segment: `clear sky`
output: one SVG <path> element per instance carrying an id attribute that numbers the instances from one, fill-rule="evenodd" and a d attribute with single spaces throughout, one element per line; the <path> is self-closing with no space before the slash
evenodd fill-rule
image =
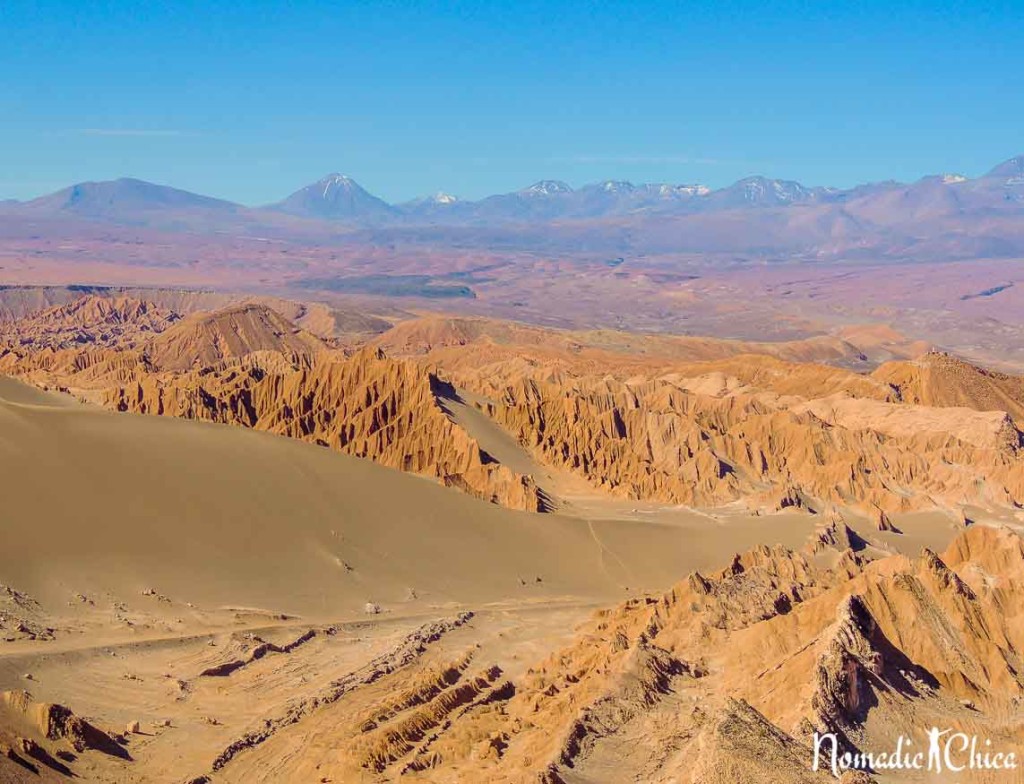
<path id="1" fill-rule="evenodd" d="M 251 204 L 271 202 L 331 171 L 345 172 L 382 197 L 395 202 L 439 190 L 470 198 L 516 189 L 540 178 L 564 179 L 574 185 L 605 179 L 704 183 L 717 187 L 754 173 L 836 185 L 951 171 L 975 175 L 1024 150 L 1024 2 L 893 1 L 803 2 L 489 2 L 145 2 L 0 0 L 0 197 L 27 198 L 82 180 L 134 176 Z"/>

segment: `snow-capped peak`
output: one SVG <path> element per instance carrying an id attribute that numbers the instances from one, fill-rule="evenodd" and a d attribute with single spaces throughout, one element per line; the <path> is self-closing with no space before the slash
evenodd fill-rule
<path id="1" fill-rule="evenodd" d="M 681 184 L 683 185 L 666 186 L 662 186 L 663 189 L 668 188 L 668 193 L 664 195 L 692 196 L 703 196 L 710 193 L 710 188 L 701 184 Z"/>
<path id="2" fill-rule="evenodd" d="M 549 180 L 542 180 L 530 186 L 522 192 L 528 195 L 546 195 L 567 194 L 572 192 L 572 188 L 567 184 L 561 181 Z"/>
<path id="3" fill-rule="evenodd" d="M 600 188 L 607 193 L 630 193 L 635 190 L 635 186 L 631 183 L 627 181 L 619 181 L 609 180 L 600 183 Z"/>
<path id="4" fill-rule="evenodd" d="M 430 197 L 430 202 L 441 205 L 450 205 L 458 202 L 459 200 L 456 196 L 440 191 Z"/>
<path id="5" fill-rule="evenodd" d="M 332 190 L 341 189 L 347 190 L 352 188 L 357 185 L 350 177 L 337 173 L 333 173 L 323 178 L 319 183 L 323 188 L 322 198 L 327 198 L 329 194 Z"/>
<path id="6" fill-rule="evenodd" d="M 964 175 L 952 173 L 941 174 L 941 181 L 945 184 L 954 184 L 967 181 L 967 179 Z"/>
<path id="7" fill-rule="evenodd" d="M 766 200 L 775 200 L 782 203 L 786 203 L 804 199 L 810 195 L 810 191 L 798 183 L 789 181 L 776 180 L 758 176 L 746 178 L 738 182 L 734 188 L 738 186 L 745 200 L 756 203 Z"/>

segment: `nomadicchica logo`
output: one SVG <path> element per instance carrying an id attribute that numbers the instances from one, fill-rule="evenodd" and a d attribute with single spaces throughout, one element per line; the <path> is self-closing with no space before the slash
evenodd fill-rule
<path id="1" fill-rule="evenodd" d="M 835 733 L 813 733 L 813 771 L 829 770 L 838 779 L 845 771 L 890 772 L 902 770 L 938 773 L 957 773 L 967 771 L 1012 771 L 1018 768 L 1019 761 L 1015 751 L 997 749 L 991 740 L 946 728 L 931 727 L 923 733 L 924 742 L 916 745 L 911 737 L 900 735 L 891 749 L 877 751 L 840 751 L 841 743 Z"/>

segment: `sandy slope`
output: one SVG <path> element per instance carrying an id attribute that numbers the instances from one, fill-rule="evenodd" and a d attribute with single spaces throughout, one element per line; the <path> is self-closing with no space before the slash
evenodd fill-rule
<path id="1" fill-rule="evenodd" d="M 5 529 L 13 545 L 0 551 L 3 581 L 43 598 L 65 601 L 73 592 L 138 592 L 150 586 L 173 598 L 202 603 L 246 605 L 288 612 L 337 614 L 359 610 L 367 600 L 394 604 L 414 590 L 421 600 L 475 602 L 538 595 L 610 596 L 630 587 L 661 587 L 688 570 L 720 562 L 738 548 L 732 528 L 680 512 L 672 524 L 608 520 L 595 521 L 515 513 L 482 503 L 415 477 L 284 438 L 230 427 L 105 412 L 6 381 L 0 382 L 0 473 L 3 477 Z M 769 538 L 800 542 L 811 525 L 779 525 L 777 519 L 759 524 Z M 698 525 L 705 544 L 695 549 L 689 540 Z M 46 552 L 45 563 L 24 554 Z M 758 539 L 757 528 L 743 527 L 747 535 Z"/>

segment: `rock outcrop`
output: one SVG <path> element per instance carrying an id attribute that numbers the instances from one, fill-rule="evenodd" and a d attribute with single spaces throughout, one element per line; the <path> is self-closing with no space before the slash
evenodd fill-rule
<path id="1" fill-rule="evenodd" d="M 299 328 L 269 307 L 257 304 L 245 304 L 209 314 L 197 314 L 182 321 L 145 345 L 145 353 L 148 360 L 156 368 L 162 371 L 183 371 L 216 367 L 263 351 L 279 354 L 293 364 L 308 365 L 317 354 L 328 347 L 316 336 Z"/>
<path id="2" fill-rule="evenodd" d="M 13 346 L 30 346 L 35 349 L 65 349 L 86 346 L 131 346 L 148 337 L 163 332 L 182 318 L 179 314 L 148 301 L 122 296 L 110 298 L 93 295 L 88 295 L 63 305 L 52 307 L 18 321 L 0 323 L 0 346 L 7 343 Z"/>
<path id="3" fill-rule="evenodd" d="M 1024 440 L 1017 419 L 1024 382 L 933 353 L 916 362 L 889 363 L 869 375 L 766 355 L 736 355 L 754 344 L 720 346 L 691 339 L 629 337 L 616 333 L 565 333 L 484 320 L 434 318 L 399 326 L 376 341 L 407 356 L 395 358 L 370 345 L 349 355 L 299 328 L 265 305 L 251 303 L 180 320 L 163 329 L 151 308 L 122 301 L 102 306 L 91 298 L 42 313 L 36 321 L 70 320 L 90 335 L 112 318 L 120 335 L 70 347 L 43 336 L 0 349 L 0 371 L 119 410 L 243 425 L 305 440 L 433 478 L 477 496 L 518 509 L 546 509 L 552 502 L 529 478 L 495 461 L 438 403 L 440 397 L 467 390 L 484 413 L 511 436 L 539 466 L 573 473 L 607 496 L 706 507 L 742 502 L 759 512 L 856 508 L 873 519 L 881 531 L 895 531 L 894 514 L 930 508 L 1003 507 L 1024 504 Z"/>
<path id="4" fill-rule="evenodd" d="M 347 782 L 422 778 L 440 784 L 475 781 L 500 783 L 640 780 L 653 783 L 720 784 L 760 781 L 807 784 L 835 781 L 827 761 L 814 770 L 813 733 L 833 734 L 842 753 L 887 752 L 897 739 L 936 725 L 991 738 L 997 749 L 1021 754 L 1019 703 L 1024 696 L 1022 600 L 1024 549 L 1020 535 L 1009 530 L 975 526 L 963 532 L 943 555 L 925 551 L 917 558 L 894 555 L 873 560 L 836 545 L 832 566 L 775 545 L 740 554 L 718 573 L 692 574 L 665 594 L 640 597 L 594 614 L 569 642 L 524 671 L 511 675 L 488 663 L 480 647 L 383 672 L 351 710 L 343 703 L 330 715 L 303 717 L 289 744 L 311 733 L 335 752 L 328 758 L 317 754 L 317 775 Z M 231 781 L 260 768 L 281 751 L 257 746 L 217 768 Z M 863 771 L 847 771 L 842 781 L 868 782 Z"/>
<path id="5" fill-rule="evenodd" d="M 985 411 L 1006 411 L 1018 421 L 1024 421 L 1024 379 L 1018 377 L 979 368 L 943 352 L 931 352 L 913 361 L 896 361 L 883 364 L 871 376 L 892 386 L 902 401 L 933 407 L 959 407 Z"/>
<path id="6" fill-rule="evenodd" d="M 553 383 L 530 379 L 507 384 L 500 399 L 487 406 L 487 413 L 511 432 L 542 461 L 573 471 L 616 496 L 708 507 L 761 496 L 773 508 L 797 505 L 798 499 L 816 499 L 818 506 L 843 505 L 894 512 L 933 507 L 940 497 L 950 503 L 1013 504 L 1024 502 L 1024 463 L 1021 458 L 1021 433 L 1006 413 L 932 408 L 841 395 L 810 400 L 750 388 L 713 395 L 691 391 L 679 379 L 627 380 L 585 378 Z"/>
<path id="7" fill-rule="evenodd" d="M 0 708 L 6 713 L 11 725 L 33 732 L 43 739 L 51 741 L 64 741 L 78 753 L 94 750 L 120 757 L 127 756 L 111 735 L 78 716 L 65 706 L 37 701 L 25 690 L 0 692 Z"/>

